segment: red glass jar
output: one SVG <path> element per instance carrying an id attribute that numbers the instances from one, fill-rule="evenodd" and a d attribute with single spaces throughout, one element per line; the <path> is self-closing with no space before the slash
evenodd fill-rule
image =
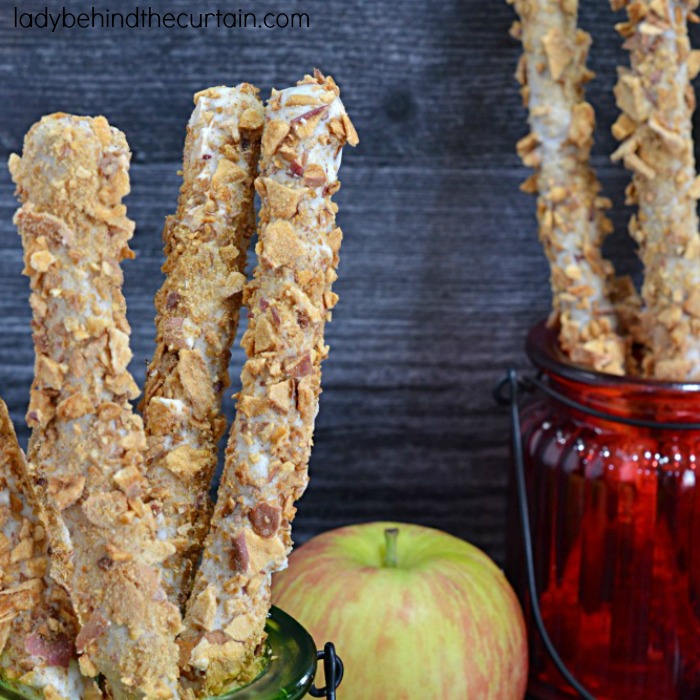
<path id="1" fill-rule="evenodd" d="M 700 422 L 700 384 L 679 384 L 610 376 L 571 366 L 557 349 L 556 334 L 540 323 L 528 335 L 527 353 L 544 382 L 560 396 L 609 415 L 605 418 L 595 417 L 540 391 L 528 396 L 521 407 L 520 420 L 538 596 L 545 626 L 564 663 L 598 700 L 690 700 L 700 697 L 700 487 L 698 469 L 700 457 L 700 430 L 668 427 L 635 427 L 616 421 L 617 417 L 662 423 L 688 424 Z M 530 694 L 546 700 L 577 697 L 556 670 L 534 629 L 527 602 L 520 522 L 513 489 L 510 513 L 508 572 L 527 610 L 531 643 Z"/>

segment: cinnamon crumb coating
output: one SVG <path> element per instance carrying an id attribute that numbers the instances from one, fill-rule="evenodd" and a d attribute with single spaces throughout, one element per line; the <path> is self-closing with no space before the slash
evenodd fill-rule
<path id="1" fill-rule="evenodd" d="M 191 573 L 208 530 L 211 508 L 208 491 L 217 463 L 217 444 L 227 424 L 220 408 L 224 389 L 229 386 L 228 363 L 238 324 L 248 246 L 255 223 L 253 182 L 257 171 L 264 111 L 254 86 L 242 84 L 234 88 L 214 87 L 194 95 L 196 107 L 190 119 L 183 159 L 183 181 L 176 215 L 167 218 L 164 233 L 166 262 L 163 268 L 166 278 L 156 297 L 156 351 L 148 369 L 142 405 L 148 444 L 147 458 L 151 505 L 159 510 L 156 519 L 160 536 L 175 546 L 177 552 L 163 563 L 163 584 L 171 602 L 184 606 L 189 590 Z"/>
<path id="2" fill-rule="evenodd" d="M 302 495 L 307 483 L 307 469 L 320 390 L 321 362 L 329 353 L 324 341 L 324 327 L 338 298 L 330 289 L 335 279 L 342 234 L 335 224 L 336 206 L 330 198 L 340 187 L 337 177 L 343 144 L 357 144 L 357 135 L 343 107 L 335 82 L 317 72 L 291 88 L 273 93 L 266 110 L 260 174 L 255 184 L 261 198 L 257 269 L 244 294 L 250 320 L 242 341 L 248 357 L 243 369 L 236 416 L 226 452 L 226 462 L 210 532 L 187 611 L 181 645 L 185 672 L 196 688 L 206 693 L 217 692 L 228 680 L 244 680 L 254 673 L 255 657 L 264 643 L 264 627 L 270 605 L 271 574 L 285 567 L 291 546 L 290 525 L 295 513 L 294 501 Z"/>
<path id="3" fill-rule="evenodd" d="M 649 348 L 643 362 L 644 375 L 659 379 L 683 381 L 700 379 L 700 236 L 698 232 L 697 200 L 700 195 L 700 181 L 696 178 L 692 134 L 692 115 L 696 101 L 690 83 L 700 69 L 700 53 L 690 49 L 687 27 L 688 19 L 698 20 L 692 11 L 698 6 L 698 0 L 612 0 L 613 9 L 627 8 L 628 20 L 617 27 L 630 54 L 630 68 L 621 68 L 615 91 L 618 106 L 622 112 L 613 129 L 614 135 L 622 142 L 612 159 L 622 160 L 633 175 L 627 194 L 629 203 L 637 203 L 637 213 L 630 221 L 630 233 L 639 244 L 645 273 L 642 294 L 645 305 L 643 324 Z"/>
<path id="4" fill-rule="evenodd" d="M 127 245 L 134 228 L 121 201 L 129 190 L 129 149 L 122 133 L 110 127 L 105 119 L 54 114 L 34 125 L 25 137 L 23 157 L 11 156 L 10 170 L 23 205 L 14 217 L 24 246 L 25 273 L 30 279 L 36 361 L 27 420 L 32 430 L 28 454 L 31 487 L 47 527 L 52 550 L 53 576 L 68 589 L 81 627 L 75 642 L 82 672 L 90 677 L 103 673 L 115 698 L 132 697 L 167 698 L 176 694 L 178 673 L 175 637 L 181 626 L 179 611 L 167 599 L 160 582 L 159 565 L 174 552 L 171 544 L 158 538 L 155 516 L 142 499 L 149 489 L 144 466 L 146 442 L 141 419 L 133 413 L 129 401 L 139 393 L 127 367 L 131 357 L 120 261 L 133 255 Z"/>
<path id="5" fill-rule="evenodd" d="M 6 405 L 0 399 L 0 569 L 2 576 L 0 583 L 0 675 L 5 681 L 34 689 L 47 700 L 75 700 L 79 698 L 98 700 L 101 694 L 95 683 L 80 674 L 74 643 L 78 630 L 78 625 L 68 595 L 51 577 L 48 553 L 48 540 L 26 486 L 28 474 L 26 462 L 18 443 Z"/>
<path id="6" fill-rule="evenodd" d="M 585 101 L 583 87 L 592 77 L 585 64 L 591 40 L 587 33 L 577 28 L 578 0 L 507 0 L 515 6 L 521 21 L 515 24 L 512 34 L 522 41 L 524 51 L 516 73 L 525 105 L 529 108 L 530 134 L 519 141 L 517 149 L 524 163 L 536 171 L 523 185 L 524 191 L 538 194 L 537 212 L 539 236 L 550 264 L 553 305 L 552 322 L 558 324 L 560 345 L 573 362 L 607 373 L 620 375 L 625 373 L 625 343 L 619 333 L 615 310 L 609 294 L 613 275 L 612 265 L 601 255 L 602 240 L 613 228 L 604 213 L 611 203 L 599 195 L 601 187 L 589 162 L 595 119 L 593 107 Z"/>

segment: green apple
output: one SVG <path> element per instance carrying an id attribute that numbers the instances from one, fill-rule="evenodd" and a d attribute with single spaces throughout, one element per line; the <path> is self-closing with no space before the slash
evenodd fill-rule
<path id="1" fill-rule="evenodd" d="M 446 533 L 412 524 L 374 523 L 341 528 L 318 536 L 293 552 L 288 569 L 273 577 L 273 602 L 305 625 L 319 645 L 332 640 L 345 664 L 345 678 L 338 692 L 339 700 L 519 700 L 524 697 L 527 679 L 527 642 L 522 612 L 515 595 L 500 569 L 479 549 Z"/>

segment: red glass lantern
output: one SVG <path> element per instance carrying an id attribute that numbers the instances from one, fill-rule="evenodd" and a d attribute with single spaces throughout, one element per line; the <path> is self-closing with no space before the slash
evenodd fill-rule
<path id="1" fill-rule="evenodd" d="M 524 493 L 518 493 L 516 479 L 511 490 L 508 573 L 528 612 L 531 645 L 530 694 L 545 700 L 578 697 L 558 669 L 538 632 L 531 610 L 520 506 L 528 504 L 534 584 L 542 620 L 556 652 L 573 676 L 597 700 L 687 700 L 700 697 L 700 473 L 700 384 L 679 384 L 604 375 L 573 366 L 558 351 L 556 333 L 539 324 L 528 335 L 527 352 L 539 375 L 520 385 L 528 390 L 519 412 L 515 405 L 515 457 L 521 457 Z"/>

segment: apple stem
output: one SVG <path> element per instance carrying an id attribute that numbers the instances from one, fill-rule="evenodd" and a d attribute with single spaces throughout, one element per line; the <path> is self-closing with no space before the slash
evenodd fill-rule
<path id="1" fill-rule="evenodd" d="M 385 550 L 383 563 L 385 568 L 396 568 L 398 564 L 398 557 L 397 548 L 399 529 L 397 528 L 388 528 L 384 530 L 385 540 Z"/>

